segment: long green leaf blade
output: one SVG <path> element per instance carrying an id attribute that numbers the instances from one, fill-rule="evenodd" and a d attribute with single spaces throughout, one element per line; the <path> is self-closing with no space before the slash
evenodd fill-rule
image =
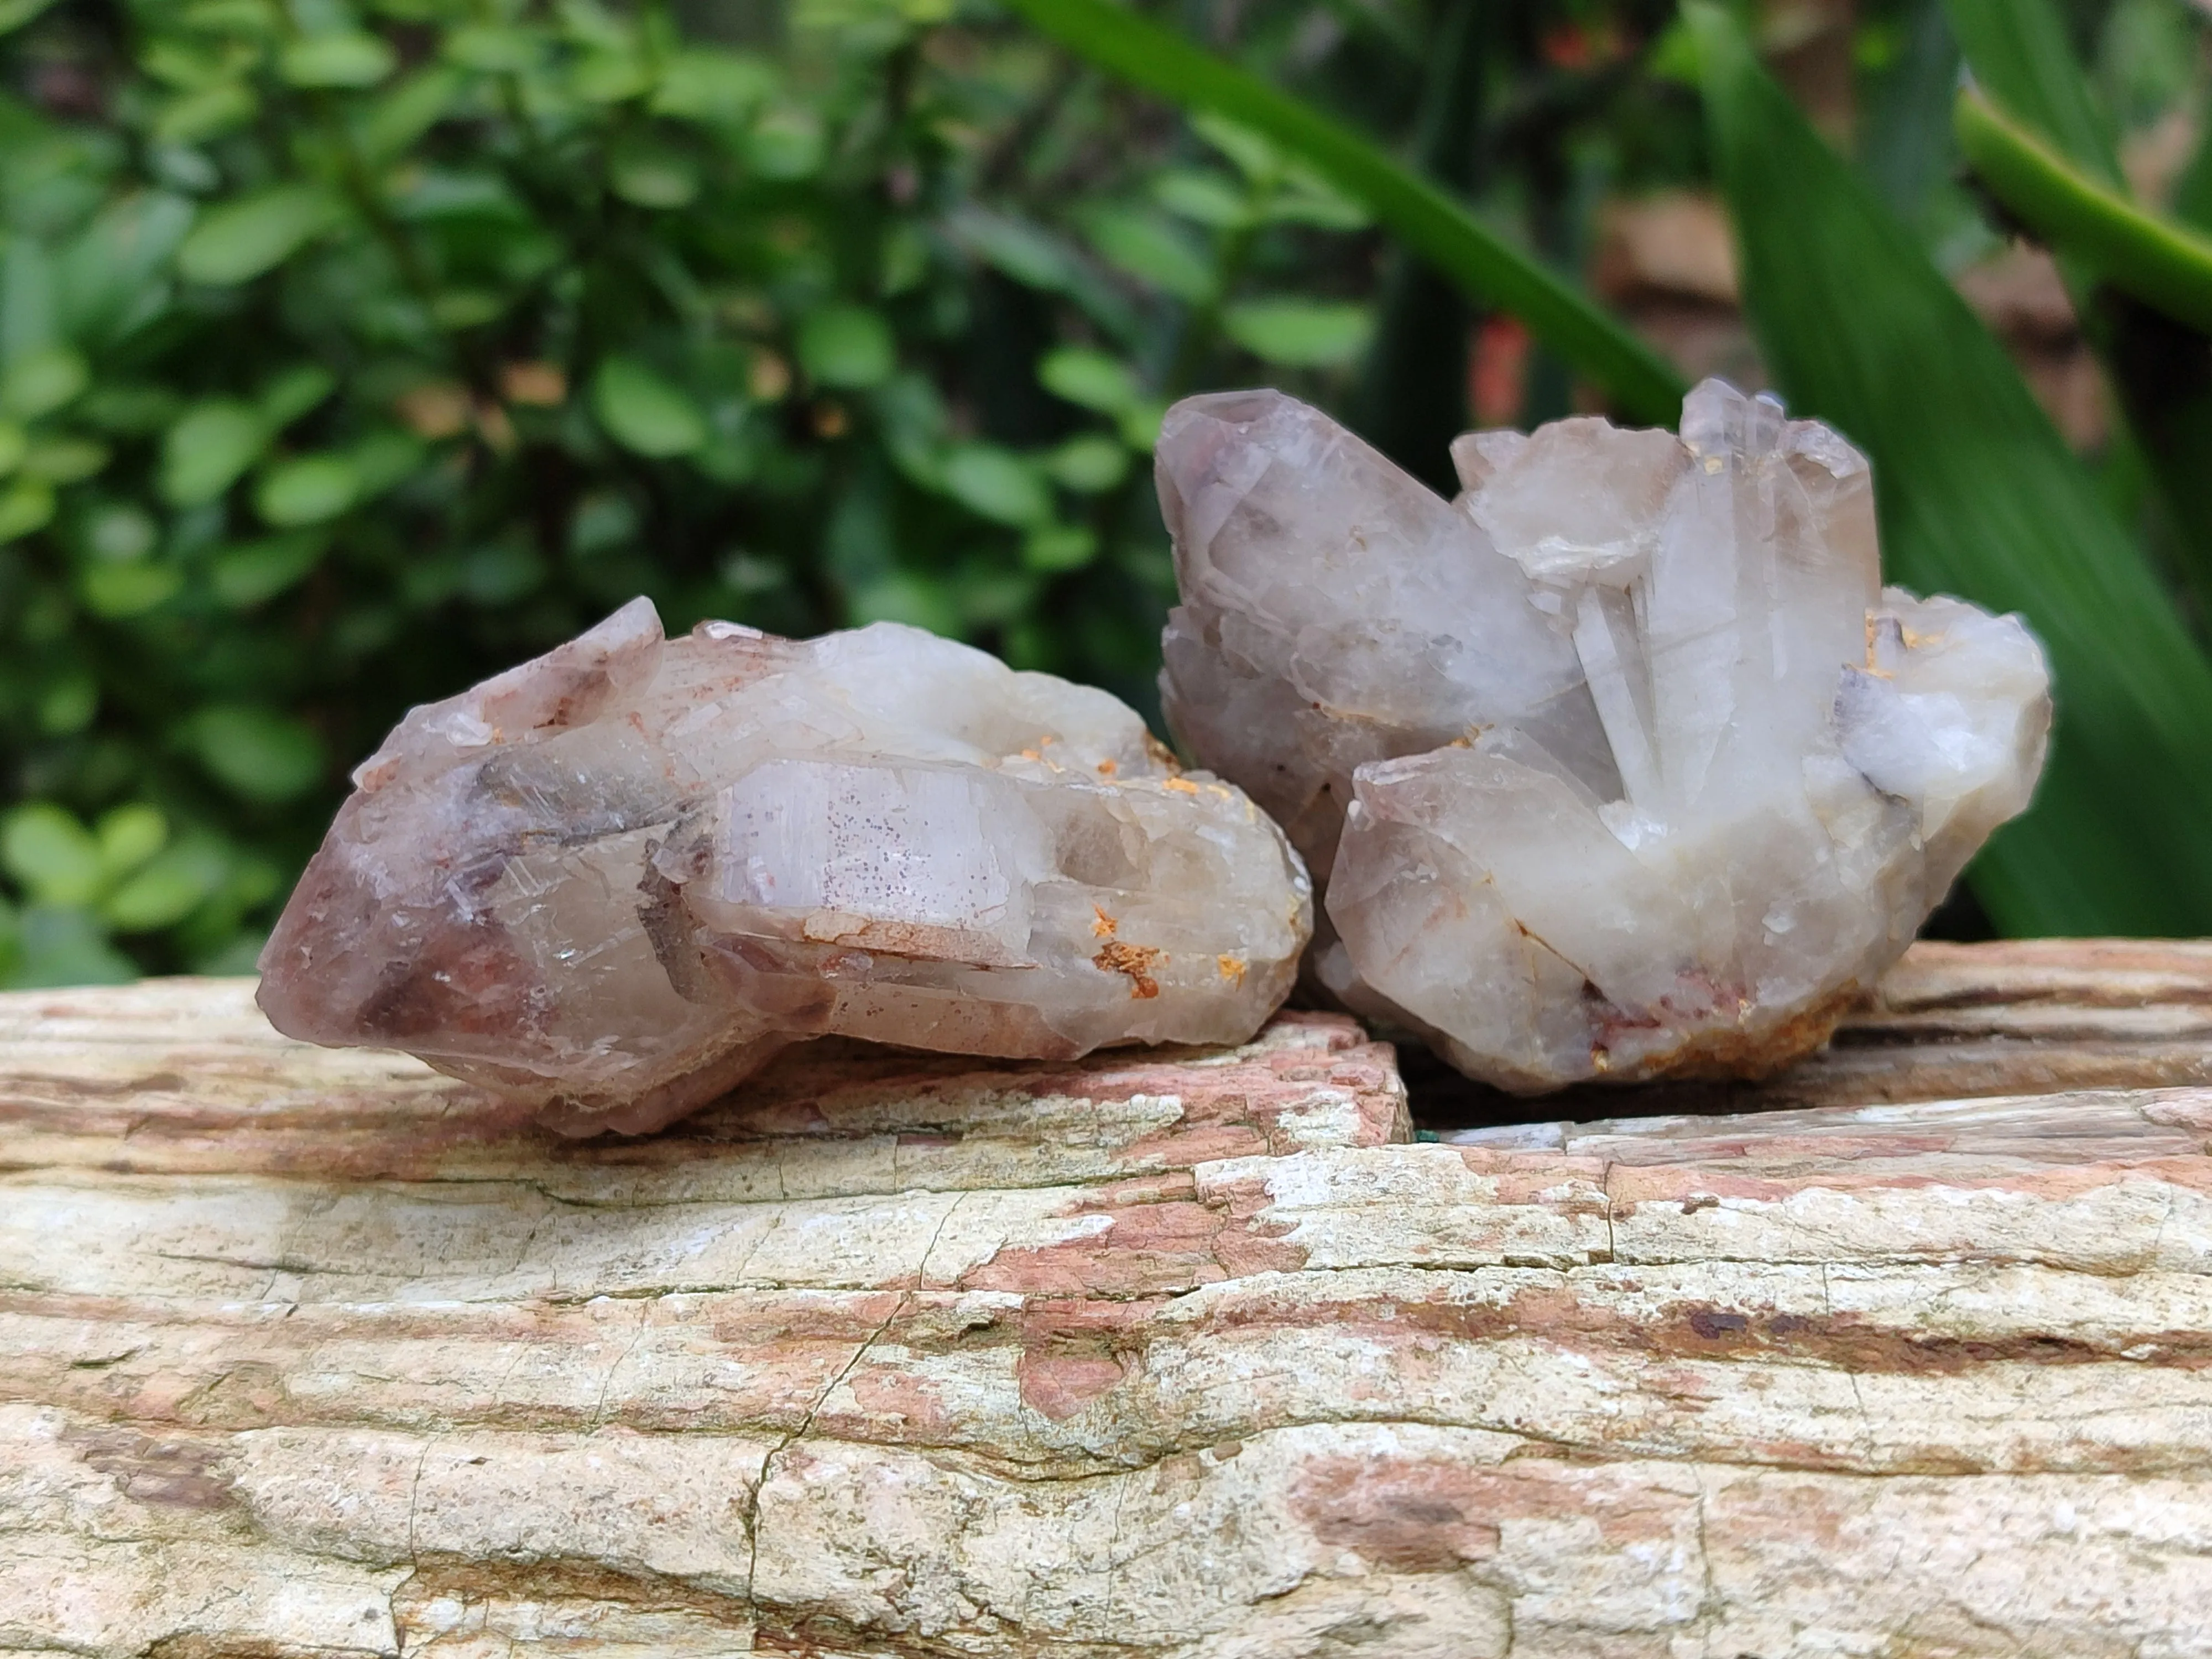
<path id="1" fill-rule="evenodd" d="M 1684 388 L 1679 376 L 1657 354 L 1575 287 L 1497 235 L 1447 195 L 1375 144 L 1322 113 L 1109 0 L 1007 0 L 1032 25 L 1094 64 L 1188 108 L 1212 111 L 1260 131 L 1358 200 L 1411 249 L 1474 296 L 1514 313 L 1559 356 L 1607 392 L 1625 416 L 1669 425 L 1677 418 Z"/>
<path id="2" fill-rule="evenodd" d="M 2115 287 L 2171 316 L 2212 333 L 2212 239 L 2160 219 L 2087 177 L 2019 122 L 1971 88 L 1960 92 L 1954 119 L 1962 152 L 1986 188 L 2041 240 L 2085 262 Z"/>
<path id="3" fill-rule="evenodd" d="M 2063 20 L 2051 0 L 1944 0 L 1945 10 L 1966 61 L 1987 93 L 2001 106 L 2100 183 L 2124 191 L 2125 187 L 2110 131 L 2098 112 L 2067 38 Z"/>
<path id="4" fill-rule="evenodd" d="M 1685 8 L 1698 44 L 1713 151 L 1737 231 L 1749 311 L 1766 358 L 1799 410 L 1830 420 L 1868 450 L 1875 467 L 1887 558 L 1897 579 L 2025 615 L 2051 657 L 2060 718 L 2038 804 L 1993 842 L 1976 870 L 1977 891 L 2009 932 L 2200 933 L 2212 923 L 2212 667 L 2187 635 L 2155 577 L 1999 349 L 1905 230 L 1821 141 L 1756 60 L 1742 33 L 1718 7 L 1696 0 Z"/>

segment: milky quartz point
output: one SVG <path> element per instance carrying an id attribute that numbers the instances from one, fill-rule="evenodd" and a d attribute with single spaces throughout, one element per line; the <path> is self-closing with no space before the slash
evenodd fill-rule
<path id="1" fill-rule="evenodd" d="M 1524 1092 L 1597 1077 L 1761 1074 L 1824 1042 L 1845 1006 L 1899 954 L 1981 842 L 2027 805 L 2044 755 L 2051 709 L 2043 653 L 2019 619 L 1881 586 L 1871 479 L 1865 459 L 1831 429 L 1709 380 L 1685 400 L 1680 436 L 1577 417 L 1536 431 L 1470 434 L 1453 447 L 1465 493 L 1448 503 L 1319 412 L 1272 391 L 1192 398 L 1168 413 L 1156 467 L 1183 599 L 1165 631 L 1163 693 L 1170 724 L 1195 755 L 1281 819 L 1326 892 L 1314 969 L 1347 1006 L 1419 1030 L 1468 1074 Z"/>
<path id="2" fill-rule="evenodd" d="M 1008 668 L 978 651 L 890 623 L 799 642 L 717 622 L 669 641 L 650 602 L 640 599 L 576 640 L 455 698 L 413 710 L 366 763 L 263 953 L 260 1003 L 280 1031 L 322 1044 L 404 1048 L 448 1073 L 529 1101 L 565 1133 L 650 1130 L 717 1096 L 793 1040 L 833 1034 L 984 1056 L 1066 1058 L 1120 1042 L 1236 1042 L 1248 1039 L 1286 995 L 1311 927 L 1310 886 L 1294 852 L 1243 793 L 1202 773 L 1182 774 L 1133 712 L 1107 693 Z"/>

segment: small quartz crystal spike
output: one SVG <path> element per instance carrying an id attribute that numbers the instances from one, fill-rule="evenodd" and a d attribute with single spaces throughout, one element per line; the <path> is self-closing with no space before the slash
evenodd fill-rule
<path id="1" fill-rule="evenodd" d="M 1157 467 L 1184 599 L 1166 630 L 1164 703 L 1195 756 L 1282 812 L 1327 889 L 1315 976 L 1350 1007 L 1420 1031 L 1469 1075 L 1528 1092 L 1589 1078 L 1760 1074 L 1808 1053 L 1905 945 L 1986 836 L 2028 803 L 2051 716 L 2043 653 L 2018 619 L 1881 587 L 1871 476 L 1863 458 L 1832 430 L 1710 380 L 1686 399 L 1680 436 L 1578 417 L 1523 434 L 1468 434 L 1452 450 L 1466 494 L 1448 505 L 1316 411 L 1273 392 L 1222 394 L 1177 404 L 1164 424 Z"/>
<path id="2" fill-rule="evenodd" d="M 572 642 L 447 702 L 413 710 L 368 763 L 263 953 L 260 1003 L 281 1031 L 320 1043 L 402 1047 L 449 1073 L 529 1101 L 565 1133 L 650 1130 L 713 1098 L 793 1040 L 834 1034 L 977 1055 L 1064 1058 L 1121 1042 L 1235 1042 L 1249 1038 L 1287 993 L 1311 924 L 1310 889 L 1294 851 L 1242 793 L 1202 773 L 1182 774 L 1129 708 L 1105 693 L 1006 667 L 977 651 L 890 623 L 799 642 L 712 622 L 672 641 L 641 599 Z"/>

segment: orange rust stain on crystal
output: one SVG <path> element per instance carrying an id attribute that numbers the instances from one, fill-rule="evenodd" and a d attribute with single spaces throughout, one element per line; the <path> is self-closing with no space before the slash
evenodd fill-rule
<path id="1" fill-rule="evenodd" d="M 1095 937 L 1104 939 L 1111 939 L 1117 930 L 1118 921 L 1103 910 L 1103 906 L 1094 903 L 1095 919 L 1092 930 Z"/>
<path id="2" fill-rule="evenodd" d="M 1123 974 L 1131 980 L 1133 999 L 1143 1000 L 1158 996 L 1160 988 L 1150 970 L 1166 954 L 1156 947 L 1136 945 L 1116 940 L 1108 943 L 1092 959 L 1095 965 L 1106 971 Z"/>

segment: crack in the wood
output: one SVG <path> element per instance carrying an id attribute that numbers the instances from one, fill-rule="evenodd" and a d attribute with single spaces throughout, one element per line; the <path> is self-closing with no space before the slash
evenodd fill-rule
<path id="1" fill-rule="evenodd" d="M 750 1545 L 747 1559 L 746 1600 L 750 1604 L 761 1549 L 761 1499 L 776 1460 L 811 1431 L 817 1418 L 831 1396 L 912 1302 L 915 1292 L 926 1280 L 928 1264 L 951 1219 L 968 1194 L 963 1193 L 940 1214 L 930 1241 L 921 1254 L 915 1272 L 915 1287 L 899 1292 L 899 1299 L 880 1324 L 854 1348 L 854 1352 L 811 1403 L 800 1424 L 783 1437 L 763 1459 L 746 1523 Z"/>

